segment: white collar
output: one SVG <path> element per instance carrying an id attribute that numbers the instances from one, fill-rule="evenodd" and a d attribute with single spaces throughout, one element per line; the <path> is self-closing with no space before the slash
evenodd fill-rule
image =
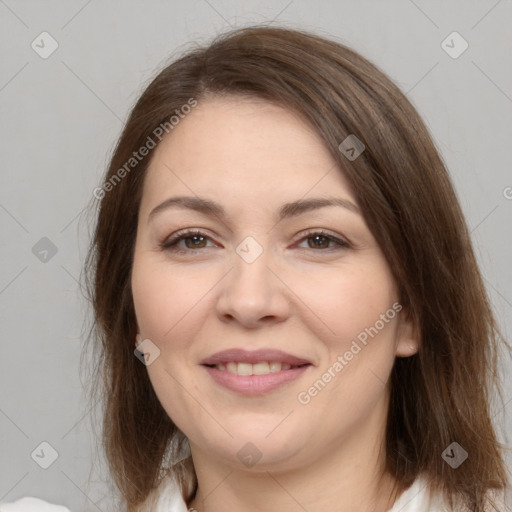
<path id="1" fill-rule="evenodd" d="M 388 512 L 448 512 L 448 509 L 439 496 L 432 497 L 428 491 L 426 480 L 422 477 L 418 477 L 409 488 L 404 491 L 395 502 L 393 506 Z M 168 475 L 162 483 L 162 487 L 159 496 L 155 512 L 187 512 L 187 507 L 178 484 L 174 478 Z"/>

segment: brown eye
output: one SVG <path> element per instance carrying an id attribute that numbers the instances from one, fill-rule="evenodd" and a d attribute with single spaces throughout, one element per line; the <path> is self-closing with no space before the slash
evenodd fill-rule
<path id="1" fill-rule="evenodd" d="M 188 237 L 184 237 L 181 239 L 185 241 L 185 243 L 186 247 L 191 249 L 198 248 L 202 248 L 206 245 L 204 245 L 206 239 L 207 238 L 199 235 L 193 235 L 195 236 Z M 191 241 L 190 245 L 186 242 Z"/>
<path id="2" fill-rule="evenodd" d="M 188 231 L 186 232 L 180 232 L 176 233 L 161 243 L 160 246 L 163 250 L 179 253 L 193 252 L 199 249 L 204 249 L 208 247 L 207 242 L 211 239 L 202 232 L 194 231 Z M 184 245 L 181 245 L 182 241 Z"/>
<path id="3" fill-rule="evenodd" d="M 301 247 L 307 249 L 320 250 L 324 250 L 325 252 L 333 250 L 339 250 L 349 248 L 350 244 L 346 241 L 333 235 L 320 231 L 318 232 L 314 232 L 307 234 L 307 236 L 302 239 L 301 243 L 307 240 L 307 247 Z"/>
<path id="4" fill-rule="evenodd" d="M 316 235 L 307 238 L 309 247 L 314 249 L 321 248 L 319 249 L 328 248 L 329 244 L 331 241 L 329 238 L 321 235 Z M 310 242 L 313 241 L 313 243 Z"/>

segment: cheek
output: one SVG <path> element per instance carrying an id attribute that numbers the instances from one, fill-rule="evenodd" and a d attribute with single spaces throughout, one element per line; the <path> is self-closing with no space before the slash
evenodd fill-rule
<path id="1" fill-rule="evenodd" d="M 339 420 L 346 415 L 357 417 L 367 415 L 380 400 L 395 359 L 395 344 L 398 322 L 396 289 L 393 277 L 384 261 L 379 259 L 372 265 L 353 267 L 351 271 L 325 282 L 324 293 L 317 292 L 310 297 L 316 298 L 311 307 L 322 313 L 320 317 L 330 328 L 323 340 L 328 352 L 326 365 L 319 371 L 326 377 L 320 379 L 327 382 L 328 391 L 317 400 L 314 406 L 320 409 L 327 403 L 338 403 L 339 407 L 330 408 L 328 414 Z"/>
<path id="2" fill-rule="evenodd" d="M 296 292 L 312 313 L 311 319 L 316 325 L 315 331 L 318 337 L 328 340 L 339 348 L 356 337 L 366 329 L 374 325 L 377 320 L 391 308 L 396 299 L 394 281 L 387 267 L 379 260 L 373 264 L 350 268 L 345 271 L 337 270 L 315 278 L 314 282 L 304 279 L 296 288 Z"/>
<path id="3" fill-rule="evenodd" d="M 197 404 L 189 397 L 199 395 L 196 385 L 189 377 L 191 370 L 189 358 L 190 339 L 195 336 L 202 323 L 197 321 L 197 316 L 202 314 L 205 302 L 204 297 L 209 288 L 202 279 L 201 284 L 189 276 L 179 275 L 170 267 L 154 261 L 150 256 L 143 253 L 135 258 L 132 274 L 132 291 L 138 327 L 142 337 L 150 339 L 160 349 L 160 356 L 147 366 L 148 375 L 157 397 L 167 413 L 180 428 L 187 428 L 188 417 L 201 417 L 201 410 L 197 410 Z"/>
<path id="4" fill-rule="evenodd" d="M 196 323 L 187 321 L 201 310 L 201 303 L 205 298 L 211 286 L 205 276 L 201 277 L 181 274 L 172 267 L 153 262 L 141 255 L 134 263 L 132 275 L 132 291 L 137 321 L 142 336 L 152 339 L 156 344 L 162 344 L 167 340 L 176 337 L 175 333 L 179 331 L 183 337 L 183 329 L 189 328 Z"/>
<path id="5" fill-rule="evenodd" d="M 336 272 L 315 281 L 315 287 L 302 287 L 304 301 L 313 313 L 309 327 L 313 334 L 322 344 L 326 351 L 317 376 L 311 382 L 311 393 L 305 388 L 306 399 L 311 396 L 314 408 L 323 409 L 331 400 L 342 405 L 328 410 L 339 421 L 342 415 L 350 414 L 366 414 L 379 400 L 394 363 L 397 322 L 397 313 L 393 305 L 397 303 L 394 280 L 386 264 L 380 258 L 371 265 L 355 266 L 345 272 Z M 319 392 L 325 384 L 326 392 Z M 315 385 L 319 376 L 322 382 Z"/>

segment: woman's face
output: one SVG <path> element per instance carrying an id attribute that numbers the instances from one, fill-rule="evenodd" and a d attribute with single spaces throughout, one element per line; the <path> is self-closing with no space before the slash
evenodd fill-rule
<path id="1" fill-rule="evenodd" d="M 396 356 L 411 356 L 418 348 L 397 296 L 397 288 L 387 262 L 358 209 L 355 194 L 320 139 L 308 125 L 290 111 L 260 100 L 230 98 L 205 99 L 180 122 L 156 149 L 146 176 L 140 210 L 132 278 L 132 287 L 138 330 L 149 355 L 146 368 L 157 396 L 173 422 L 188 436 L 193 456 L 208 458 L 231 467 L 263 469 L 294 468 L 343 451 L 356 455 L 361 447 L 383 440 L 389 396 L 388 380 Z M 170 237 L 186 233 L 181 240 Z M 171 203 L 171 198 L 188 198 Z"/>

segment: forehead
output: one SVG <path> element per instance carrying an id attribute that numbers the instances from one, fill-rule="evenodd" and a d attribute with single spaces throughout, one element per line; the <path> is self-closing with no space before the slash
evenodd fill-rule
<path id="1" fill-rule="evenodd" d="M 349 184 L 319 135 L 298 113 L 261 99 L 240 97 L 214 97 L 199 101 L 197 106 L 176 125 L 155 150 L 145 178 L 143 202 L 155 202 L 174 192 L 187 194 L 212 195 L 226 202 L 238 198 L 247 201 L 295 200 L 311 192 L 329 194 L 337 192 L 353 198 Z"/>

